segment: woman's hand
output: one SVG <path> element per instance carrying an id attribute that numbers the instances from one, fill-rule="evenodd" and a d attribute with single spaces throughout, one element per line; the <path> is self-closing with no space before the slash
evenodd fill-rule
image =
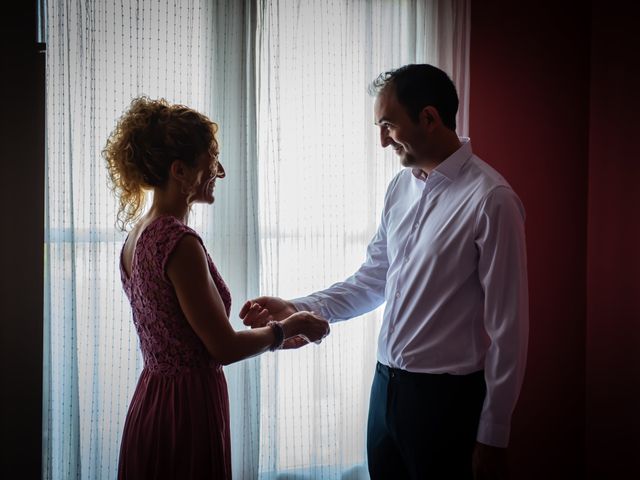
<path id="1" fill-rule="evenodd" d="M 307 335 L 307 331 L 302 331 L 295 333 L 295 329 L 301 329 L 305 328 L 300 319 L 295 317 L 291 325 L 285 325 L 284 321 L 296 314 L 297 310 L 293 303 L 278 297 L 261 296 L 245 302 L 239 313 L 239 317 L 243 319 L 244 324 L 253 328 L 257 328 L 265 326 L 270 321 L 281 321 L 285 330 L 285 340 L 282 349 L 297 349 L 311 342 L 320 343 L 322 338 L 329 333 L 329 326 L 326 327 L 326 333 L 316 340 L 311 340 Z M 309 320 L 305 315 L 304 317 L 310 323 L 317 326 L 317 322 Z M 323 322 L 327 323 L 325 320 L 313 315 L 314 320 L 320 319 Z M 314 338 L 314 332 L 309 333 Z M 309 312 L 299 312 L 302 313 L 309 314 Z M 294 332 L 289 334 L 289 330 Z"/>

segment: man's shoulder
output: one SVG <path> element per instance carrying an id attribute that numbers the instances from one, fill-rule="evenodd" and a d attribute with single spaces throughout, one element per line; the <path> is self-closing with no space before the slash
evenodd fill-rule
<path id="1" fill-rule="evenodd" d="M 406 185 L 407 183 L 412 181 L 413 175 L 410 168 L 403 168 L 397 172 L 389 182 L 387 186 L 387 195 L 397 189 L 398 186 Z"/>
<path id="2" fill-rule="evenodd" d="M 472 155 L 466 163 L 461 172 L 461 181 L 468 186 L 477 194 L 483 197 L 490 192 L 499 187 L 504 187 L 509 190 L 513 190 L 507 180 L 493 167 L 475 155 Z"/>
<path id="3" fill-rule="evenodd" d="M 465 189 L 472 197 L 470 204 L 474 204 L 483 208 L 489 204 L 494 206 L 508 204 L 516 206 L 521 212 L 524 218 L 524 207 L 519 197 L 505 178 L 493 167 L 476 156 L 474 154 L 467 163 L 465 170 L 462 174 L 466 183 Z"/>

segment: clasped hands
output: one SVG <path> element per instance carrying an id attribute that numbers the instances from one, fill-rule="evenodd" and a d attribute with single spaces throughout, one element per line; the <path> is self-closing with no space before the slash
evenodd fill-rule
<path id="1" fill-rule="evenodd" d="M 263 327 L 270 321 L 280 321 L 285 334 L 285 340 L 282 349 L 296 349 L 311 342 L 320 343 L 324 337 L 329 334 L 330 330 L 328 321 L 320 317 L 313 312 L 300 311 L 290 302 L 278 297 L 261 296 L 245 302 L 240 311 L 239 315 L 245 325 L 255 328 Z"/>

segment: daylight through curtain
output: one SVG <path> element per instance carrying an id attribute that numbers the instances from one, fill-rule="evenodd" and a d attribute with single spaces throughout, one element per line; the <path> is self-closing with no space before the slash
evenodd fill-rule
<path id="1" fill-rule="evenodd" d="M 432 1 L 337 1 L 261 0 L 258 13 L 257 54 L 260 259 L 260 291 L 286 298 L 299 297 L 346 278 L 359 267 L 378 223 L 386 186 L 401 166 L 393 153 L 381 149 L 373 115 L 373 99 L 367 93 L 367 85 L 381 72 L 410 63 L 433 63 L 448 71 L 461 88 L 460 132 L 466 132 L 468 2 Z M 377 340 L 382 308 L 351 321 L 334 324 L 331 335 L 320 345 L 265 357 L 261 363 L 260 466 L 262 478 L 276 478 L 284 472 L 299 478 L 368 478 L 366 466 L 366 432 L 369 392 L 375 363 Z"/>
<path id="2" fill-rule="evenodd" d="M 469 1 L 310 0 L 232 0 L 206 1 L 126 0 L 112 1 L 48 0 L 47 5 L 47 189 L 46 194 L 43 479 L 114 479 L 122 426 L 142 364 L 130 309 L 121 287 L 118 260 L 125 235 L 114 227 L 117 204 L 108 187 L 106 171 L 100 152 L 117 119 L 135 96 L 161 97 L 198 109 L 220 124 L 221 158 L 228 176 L 218 184 L 215 206 L 195 206 L 190 223 L 200 233 L 233 294 L 232 323 L 242 329 L 236 313 L 244 300 L 260 293 L 290 297 L 305 294 L 344 278 L 357 268 L 378 222 L 386 184 L 400 167 L 396 158 L 379 147 L 367 85 L 379 72 L 411 62 L 431 62 L 449 71 L 458 85 L 461 99 L 460 132 L 466 132 Z M 325 342 L 292 352 L 278 352 L 226 367 L 230 395 L 233 465 L 235 478 L 271 478 L 293 472 L 304 478 L 366 478 L 365 430 L 380 311 L 336 326 Z"/>
<path id="3" fill-rule="evenodd" d="M 121 286 L 118 259 L 125 234 L 115 229 L 116 201 L 108 188 L 106 169 L 100 154 L 110 131 L 133 97 L 143 94 L 194 107 L 220 124 L 221 158 L 229 175 L 219 186 L 215 207 L 195 206 L 190 223 L 200 233 L 236 299 L 232 319 L 237 318 L 238 300 L 257 294 L 256 171 L 253 52 L 255 22 L 250 1 L 225 2 L 136 0 L 85 2 L 77 0 L 49 0 L 47 4 L 47 149 L 45 323 L 45 355 L 43 449 L 43 478 L 115 479 L 121 431 L 131 396 L 142 366 L 131 311 Z M 253 360 L 227 368 L 232 409 L 234 468 L 257 473 L 257 362 Z"/>

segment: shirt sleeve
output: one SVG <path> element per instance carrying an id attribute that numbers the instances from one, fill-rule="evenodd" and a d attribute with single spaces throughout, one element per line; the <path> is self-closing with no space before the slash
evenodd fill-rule
<path id="1" fill-rule="evenodd" d="M 482 443 L 498 447 L 507 447 L 509 440 L 511 417 L 521 389 L 526 363 L 528 336 L 528 294 L 524 216 L 524 209 L 517 195 L 508 186 L 494 188 L 486 197 L 478 215 L 476 242 L 479 252 L 478 272 L 485 296 L 484 313 L 484 326 L 490 341 L 484 364 L 487 391 L 480 419 L 477 440 Z"/>
<path id="2" fill-rule="evenodd" d="M 296 298 L 291 301 L 298 310 L 314 311 L 331 322 L 346 320 L 366 313 L 380 306 L 385 301 L 385 288 L 389 263 L 387 253 L 387 214 L 389 206 L 389 198 L 397 183 L 399 176 L 397 175 L 390 184 L 385 196 L 385 205 L 380 224 L 374 236 L 368 246 L 365 261 L 355 273 L 344 281 L 336 283 L 324 290 L 319 291 L 305 297 Z"/>
<path id="3" fill-rule="evenodd" d="M 384 302 L 385 287 L 388 264 L 386 249 L 386 232 L 384 224 L 381 224 L 368 247 L 365 261 L 355 273 L 345 280 L 334 284 L 328 288 L 314 293 L 308 296 L 294 299 L 292 301 L 298 310 L 314 311 L 331 322 L 349 319 L 366 313 L 376 308 Z"/>

